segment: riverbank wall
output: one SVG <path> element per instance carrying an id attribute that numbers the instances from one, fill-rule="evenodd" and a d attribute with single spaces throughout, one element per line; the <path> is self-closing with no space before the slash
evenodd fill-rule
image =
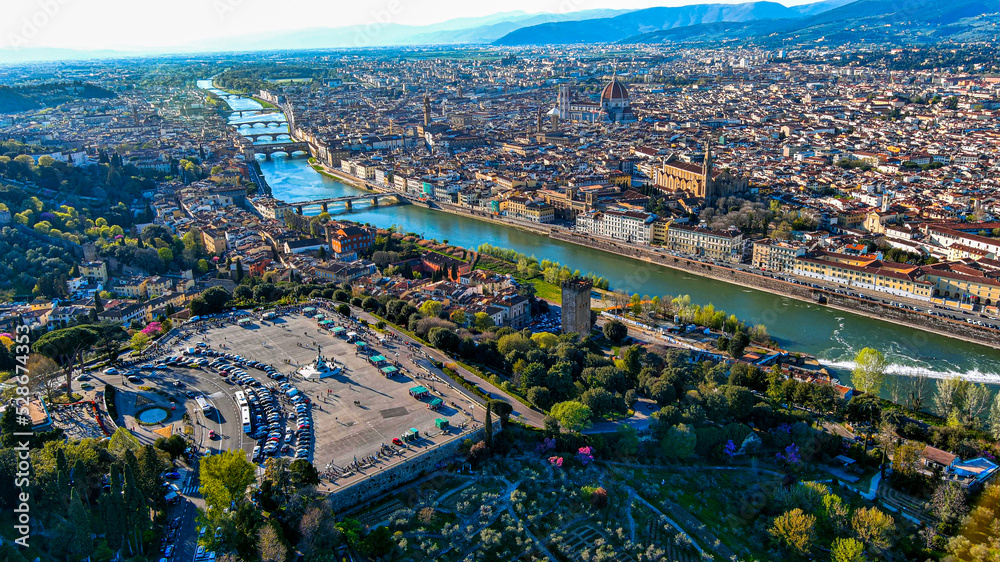
<path id="1" fill-rule="evenodd" d="M 811 303 L 865 316 L 873 319 L 906 326 L 915 330 L 935 333 L 939 335 L 970 341 L 1000 350 L 1000 331 L 948 320 L 928 314 L 801 285 L 757 274 L 705 263 L 696 260 L 623 245 L 607 240 L 560 231 L 549 233 L 551 238 L 631 258 L 654 265 L 671 268 L 692 274 L 784 296 Z M 921 338 L 914 335 L 912 345 L 919 347 Z"/>

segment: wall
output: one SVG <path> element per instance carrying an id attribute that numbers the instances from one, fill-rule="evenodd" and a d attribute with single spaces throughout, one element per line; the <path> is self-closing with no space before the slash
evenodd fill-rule
<path id="1" fill-rule="evenodd" d="M 430 472 L 436 469 L 439 462 L 450 459 L 455 456 L 466 439 L 470 439 L 474 442 L 483 438 L 485 429 L 480 427 L 429 450 L 405 462 L 374 473 L 365 479 L 337 490 L 330 495 L 330 501 L 334 512 L 340 512 L 356 505 L 373 499 L 421 476 L 421 472 Z M 494 432 L 499 431 L 500 423 L 494 422 Z"/>

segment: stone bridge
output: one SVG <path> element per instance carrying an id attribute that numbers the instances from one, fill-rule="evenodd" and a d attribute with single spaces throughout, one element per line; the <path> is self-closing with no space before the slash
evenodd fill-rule
<path id="1" fill-rule="evenodd" d="M 408 202 L 408 200 L 400 194 L 396 193 L 375 193 L 352 196 L 345 196 L 287 203 L 288 205 L 294 207 L 297 214 L 302 215 L 305 207 L 314 206 L 320 206 L 323 212 L 329 212 L 330 205 L 343 205 L 347 210 L 351 210 L 355 202 L 370 202 L 372 206 L 378 206 L 386 200 L 390 200 L 395 204 Z"/>

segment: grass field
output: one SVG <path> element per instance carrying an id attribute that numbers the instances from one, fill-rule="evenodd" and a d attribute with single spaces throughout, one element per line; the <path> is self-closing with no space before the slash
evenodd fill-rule
<path id="1" fill-rule="evenodd" d="M 536 287 L 536 296 L 543 299 L 560 304 L 561 304 L 561 288 L 551 283 L 546 282 L 541 278 L 540 277 L 529 280 Z"/>

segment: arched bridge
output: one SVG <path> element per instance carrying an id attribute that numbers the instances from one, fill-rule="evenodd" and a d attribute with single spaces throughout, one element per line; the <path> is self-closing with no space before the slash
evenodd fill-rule
<path id="1" fill-rule="evenodd" d="M 345 196 L 287 203 L 288 205 L 294 207 L 297 214 L 302 215 L 304 207 L 315 206 L 320 206 L 323 212 L 329 212 L 330 205 L 343 205 L 347 210 L 351 210 L 355 202 L 370 202 L 372 206 L 378 206 L 388 200 L 395 204 L 410 202 L 405 197 L 397 193 L 375 193 L 352 196 Z"/>
<path id="2" fill-rule="evenodd" d="M 310 155 L 310 145 L 306 142 L 297 142 L 290 142 L 262 145 L 254 145 L 253 150 L 255 154 L 264 154 L 267 160 L 271 159 L 272 154 L 279 152 L 287 153 L 290 157 L 294 152 L 304 152 Z"/>
<path id="3" fill-rule="evenodd" d="M 291 142 L 292 140 L 290 135 L 287 131 L 269 130 L 256 130 L 253 132 L 240 132 L 240 135 L 251 140 L 255 143 L 262 141 L 284 141 Z"/>
<path id="4" fill-rule="evenodd" d="M 289 122 L 283 113 L 272 113 L 260 115 L 253 115 L 243 116 L 244 112 L 240 112 L 241 116 L 230 120 L 229 124 L 238 128 L 246 125 L 252 127 L 256 125 L 283 124 Z"/>

